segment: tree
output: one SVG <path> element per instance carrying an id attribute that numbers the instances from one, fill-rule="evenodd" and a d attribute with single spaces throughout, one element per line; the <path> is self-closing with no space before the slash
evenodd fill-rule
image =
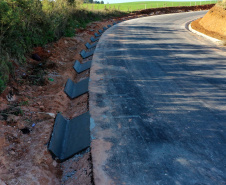
<path id="1" fill-rule="evenodd" d="M 101 1 L 101 4 L 104 4 L 104 1 Z"/>

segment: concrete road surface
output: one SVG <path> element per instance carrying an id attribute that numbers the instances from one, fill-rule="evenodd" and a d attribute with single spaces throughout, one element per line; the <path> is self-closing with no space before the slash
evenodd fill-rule
<path id="1" fill-rule="evenodd" d="M 167 185 L 185 185 L 189 184 L 198 185 L 221 185 L 226 184 L 225 168 L 226 164 L 226 132 L 226 53 L 224 48 L 215 46 L 202 38 L 197 36 L 185 29 L 185 23 L 203 15 L 207 12 L 192 12 L 186 13 L 154 16 L 136 19 L 121 23 L 111 28 L 102 36 L 94 54 L 91 72 L 90 93 L 90 105 L 92 137 L 92 153 L 95 185 L 106 185 L 110 184 L 123 185 L 150 185 L 154 184 Z"/>

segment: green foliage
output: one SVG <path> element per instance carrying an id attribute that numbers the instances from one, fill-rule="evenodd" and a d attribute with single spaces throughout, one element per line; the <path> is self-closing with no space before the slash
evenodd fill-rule
<path id="1" fill-rule="evenodd" d="M 63 36 L 71 37 L 75 35 L 75 28 L 85 27 L 87 23 L 114 15 L 118 15 L 120 13 L 110 13 L 86 10 L 82 6 L 82 0 L 8 0 L 0 0 L 0 71 L 0 94 L 6 85 L 10 72 L 8 59 L 10 58 L 16 61 L 20 64 L 23 65 L 25 61 L 25 54 L 31 52 L 32 47 L 41 46 L 56 40 Z"/>
<path id="2" fill-rule="evenodd" d="M 27 101 L 23 101 L 19 103 L 19 106 L 26 106 L 30 103 Z"/>
<path id="3" fill-rule="evenodd" d="M 0 81 L 0 94 L 5 88 L 5 83 L 1 78 Z"/>
<path id="4" fill-rule="evenodd" d="M 11 62 L 10 64 L 7 60 L 3 60 L 3 58 L 1 57 L 2 59 L 0 59 L 0 93 L 4 90 L 9 79 L 9 75 L 12 70 L 12 67 Z"/>
<path id="5" fill-rule="evenodd" d="M 73 36 L 75 33 L 75 29 L 77 26 L 84 25 L 93 20 L 101 19 L 99 17 L 106 17 L 105 13 L 95 12 L 91 12 L 83 9 L 79 9 L 76 7 L 82 3 L 80 1 L 62 0 L 57 0 L 53 1 L 47 0 L 2 0 L 0 3 L 0 25 L 0 43 L 1 47 L 0 50 L 1 54 L 6 52 L 8 55 L 17 59 L 21 62 L 24 61 L 24 54 L 28 52 L 35 46 L 41 46 L 46 44 L 46 43 L 54 41 L 62 36 Z"/>

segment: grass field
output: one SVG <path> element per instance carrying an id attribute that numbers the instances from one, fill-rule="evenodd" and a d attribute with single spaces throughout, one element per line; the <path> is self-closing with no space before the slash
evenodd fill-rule
<path id="1" fill-rule="evenodd" d="M 165 7 L 180 6 L 192 6 L 197 5 L 212 4 L 218 2 L 215 0 L 211 0 L 213 1 L 185 1 L 187 2 L 179 1 L 146 1 L 134 2 L 126 3 L 108 4 L 83 4 L 82 6 L 87 9 L 96 10 L 101 10 L 105 9 L 112 10 L 118 10 L 128 12 L 130 12 L 138 10 L 153 8 Z"/>

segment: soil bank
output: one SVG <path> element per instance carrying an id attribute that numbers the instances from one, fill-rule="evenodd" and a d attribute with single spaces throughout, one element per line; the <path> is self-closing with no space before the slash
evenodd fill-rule
<path id="1" fill-rule="evenodd" d="M 192 28 L 200 32 L 212 37 L 216 38 L 220 40 L 226 40 L 226 10 L 220 6 L 219 5 L 215 5 L 214 7 L 210 9 L 206 15 L 202 18 L 196 20 L 192 22 L 191 27 L 192 25 Z"/>

